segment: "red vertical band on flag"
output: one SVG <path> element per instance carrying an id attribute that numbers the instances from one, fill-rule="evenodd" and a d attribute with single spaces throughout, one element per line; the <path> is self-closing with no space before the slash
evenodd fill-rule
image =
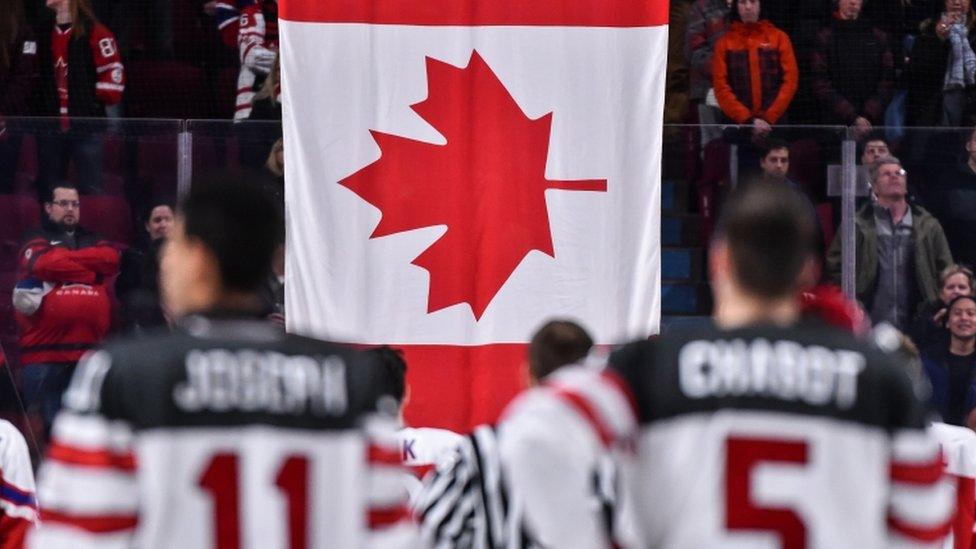
<path id="1" fill-rule="evenodd" d="M 512 25 L 545 26 L 640 27 L 667 25 L 669 3 L 665 0 L 559 0 L 379 0 L 282 0 L 279 4 L 279 16 L 286 21 L 302 22 L 355 23 L 412 25 L 493 26 Z"/>
<path id="2" fill-rule="evenodd" d="M 391 345 L 402 350 L 408 366 L 407 377 L 411 396 L 404 413 L 408 425 L 450 429 L 457 432 L 466 432 L 476 425 L 495 421 L 511 399 L 526 387 L 527 377 L 525 370 L 527 344 L 492 344 L 473 346 L 439 345 Z"/>

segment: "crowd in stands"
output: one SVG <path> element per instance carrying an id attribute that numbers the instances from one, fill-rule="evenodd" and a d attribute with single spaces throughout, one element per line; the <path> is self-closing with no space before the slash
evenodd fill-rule
<path id="1" fill-rule="evenodd" d="M 723 196 L 734 186 L 772 180 L 805 191 L 821 225 L 825 282 L 841 283 L 840 197 L 841 193 L 841 141 L 854 139 L 859 152 L 854 228 L 856 243 L 855 294 L 871 324 L 886 322 L 911 336 L 933 385 L 937 407 L 952 424 L 973 423 L 965 414 L 976 405 L 976 355 L 974 351 L 973 266 L 976 259 L 976 130 L 976 14 L 970 0 L 826 0 L 807 2 L 774 2 L 770 0 L 698 0 L 672 2 L 672 43 L 683 43 L 683 55 L 670 54 L 665 121 L 682 124 L 690 149 L 685 174 L 697 191 L 703 244 L 707 243 Z"/>

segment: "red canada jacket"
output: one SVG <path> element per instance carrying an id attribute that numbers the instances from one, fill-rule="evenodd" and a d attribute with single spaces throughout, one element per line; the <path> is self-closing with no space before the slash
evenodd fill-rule
<path id="1" fill-rule="evenodd" d="M 116 248 L 79 227 L 72 239 L 59 230 L 45 229 L 29 234 L 20 251 L 20 279 L 33 278 L 51 283 L 54 287 L 43 299 L 41 307 L 31 316 L 16 313 L 20 331 L 21 361 L 23 365 L 37 363 L 76 363 L 85 352 L 102 343 L 110 328 L 112 304 L 107 284 L 118 271 L 120 254 Z"/>

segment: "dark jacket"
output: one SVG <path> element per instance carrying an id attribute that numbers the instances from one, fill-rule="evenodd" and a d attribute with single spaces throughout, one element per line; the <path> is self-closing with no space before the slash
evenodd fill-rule
<path id="1" fill-rule="evenodd" d="M 0 116 L 22 116 L 30 114 L 29 107 L 31 95 L 34 91 L 39 77 L 37 59 L 37 45 L 32 30 L 25 24 L 21 24 L 18 29 L 18 34 L 12 43 L 5 45 L 9 58 L 9 64 L 5 66 L 0 62 Z"/>
<path id="2" fill-rule="evenodd" d="M 949 339 L 949 331 L 940 323 L 935 323 L 932 319 L 939 310 L 946 308 L 946 304 L 940 299 L 925 303 L 911 324 L 908 335 L 919 349 L 925 349 L 936 346 L 943 346 L 948 345 Z"/>
<path id="3" fill-rule="evenodd" d="M 922 23 L 922 29 L 912 50 L 910 59 L 903 76 L 907 91 L 906 117 L 908 125 L 919 126 L 939 126 L 942 121 L 942 94 L 950 50 L 949 42 L 938 37 L 935 32 L 936 20 L 930 19 Z M 969 43 L 976 46 L 976 27 L 969 30 Z M 971 113 L 965 112 L 964 117 L 971 118 Z"/>
<path id="4" fill-rule="evenodd" d="M 933 301 L 939 297 L 939 273 L 954 262 L 945 235 L 938 221 L 928 212 L 913 202 L 910 206 L 913 218 L 915 277 L 917 281 L 919 294 L 924 302 Z M 877 236 L 874 214 L 874 205 L 868 202 L 857 213 L 855 219 L 856 243 L 856 296 L 866 307 L 870 307 L 877 284 L 878 267 Z M 840 284 L 841 278 L 841 248 L 842 234 L 838 232 L 827 254 L 827 274 L 835 283 Z"/>
<path id="5" fill-rule="evenodd" d="M 158 279 L 160 249 L 165 239 L 158 239 L 128 248 L 122 255 L 120 262 L 120 273 L 115 285 L 115 291 L 122 308 L 122 324 L 125 329 L 137 331 L 166 325 L 166 321 L 160 305 L 160 299 Z"/>
<path id="6" fill-rule="evenodd" d="M 835 18 L 818 33 L 811 63 L 811 83 L 814 94 L 820 105 L 824 123 L 850 125 L 859 116 L 863 116 L 873 124 L 883 125 L 885 110 L 891 99 L 894 76 L 894 62 L 886 34 L 862 19 L 848 21 Z"/>
<path id="7" fill-rule="evenodd" d="M 938 219 L 944 230 L 954 258 L 959 263 L 976 266 L 976 173 L 965 163 L 960 163 L 950 167 L 940 179 L 938 185 L 927 193 L 928 205 L 931 212 Z"/>
<path id="8" fill-rule="evenodd" d="M 966 394 L 962 417 L 953 417 L 949 409 L 949 373 L 947 364 L 948 352 L 948 345 L 939 345 L 923 350 L 922 355 L 922 360 L 925 373 L 930 382 L 932 391 L 930 398 L 930 402 L 932 409 L 940 414 L 946 423 L 958 425 L 965 425 L 967 413 L 976 407 L 976 380 L 971 376 L 969 380 L 969 387 Z"/>
<path id="9" fill-rule="evenodd" d="M 726 0 L 695 0 L 690 9 L 685 44 L 685 54 L 689 62 L 690 90 L 690 99 L 702 101 L 712 85 L 712 61 L 716 43 L 727 30 L 730 24 L 728 17 L 729 10 Z"/>
<path id="10" fill-rule="evenodd" d="M 96 84 L 98 80 L 90 45 L 87 36 L 83 37 L 72 36 L 69 47 L 68 60 L 68 107 L 70 115 L 74 117 L 106 117 L 105 105 L 96 97 Z M 59 101 L 53 68 L 51 34 L 54 28 L 54 18 L 49 18 L 39 32 L 38 49 L 38 64 L 40 68 L 40 84 L 35 99 L 35 113 L 39 116 L 59 116 Z M 90 24 L 89 30 L 95 25 Z"/>

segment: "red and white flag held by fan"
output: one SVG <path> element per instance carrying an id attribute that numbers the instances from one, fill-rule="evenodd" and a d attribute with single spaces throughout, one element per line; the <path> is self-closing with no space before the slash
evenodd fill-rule
<path id="1" fill-rule="evenodd" d="M 286 310 L 289 330 L 355 343 L 396 345 L 406 350 L 413 398 L 407 414 L 412 423 L 460 429 L 491 419 L 524 382 L 519 372 L 532 331 L 552 317 L 575 319 L 591 331 L 597 343 L 613 343 L 657 332 L 660 312 L 660 166 L 668 17 L 666 0 L 338 0 L 282 0 L 280 7 L 287 216 Z"/>

